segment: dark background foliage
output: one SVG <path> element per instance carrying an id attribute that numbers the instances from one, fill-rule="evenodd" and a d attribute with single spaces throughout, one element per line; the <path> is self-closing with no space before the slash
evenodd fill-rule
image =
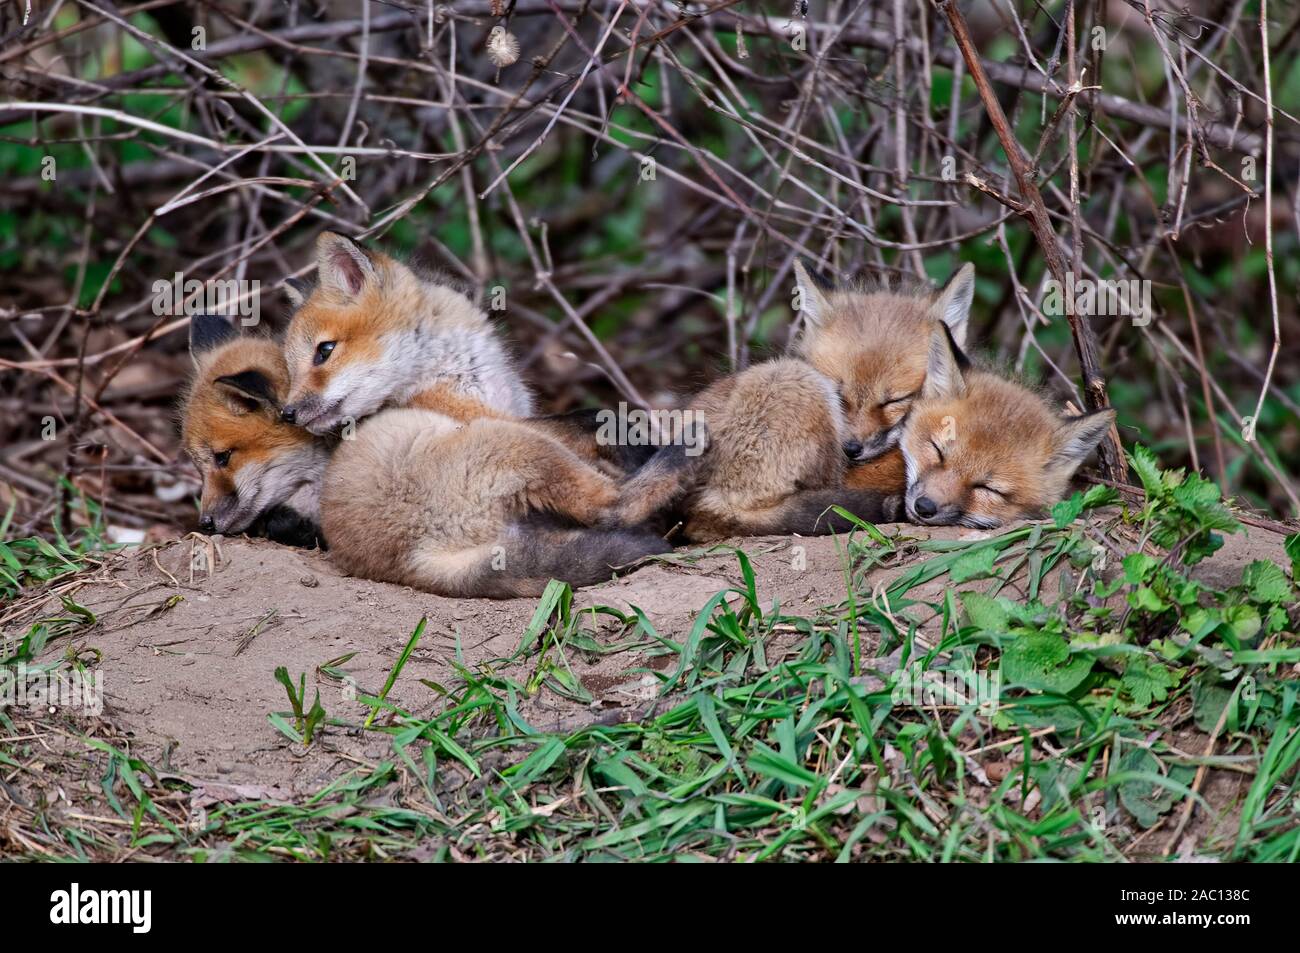
<path id="1" fill-rule="evenodd" d="M 164 532 L 192 523 L 193 475 L 178 453 L 173 407 L 188 368 L 183 321 L 153 313 L 153 283 L 173 277 L 260 280 L 262 318 L 274 330 L 288 309 L 276 287 L 289 275 L 310 275 L 314 236 L 327 227 L 426 259 L 508 304 L 501 319 L 548 410 L 621 400 L 660 403 L 784 346 L 793 327 L 791 261 L 800 253 L 840 279 L 945 278 L 963 260 L 980 272 L 972 335 L 979 349 L 1079 407 L 1087 403 L 1069 322 L 1040 312 L 1048 257 L 1030 222 L 1036 207 L 1007 155 L 1005 137 L 1015 136 L 1062 260 L 1084 277 L 1150 280 L 1156 316 L 1147 326 L 1100 315 L 1089 322 L 1124 444 L 1147 443 L 1166 465 L 1196 466 L 1250 506 L 1284 517 L 1296 515 L 1298 356 L 1300 11 L 1274 1 L 1262 26 L 1259 0 L 982 2 L 678 3 L 554 0 L 437 3 L 77 1 L 58 4 L 13 2 L 0 9 L 0 443 L 0 509 L 12 511 L 6 533 L 24 535 L 104 513 L 110 526 Z M 999 107 L 991 110 L 954 40 L 954 9 Z M 497 68 L 486 45 L 498 25 L 518 39 L 519 61 Z M 1243 440 L 1243 418 L 1255 416 L 1276 337 L 1281 343 L 1252 441 Z M 1271 164 L 1265 102 L 1274 101 Z"/>

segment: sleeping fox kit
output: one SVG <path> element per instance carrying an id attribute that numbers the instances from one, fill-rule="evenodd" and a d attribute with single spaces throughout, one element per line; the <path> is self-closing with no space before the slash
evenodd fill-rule
<path id="1" fill-rule="evenodd" d="M 720 380 L 701 393 L 690 405 L 705 421 L 713 444 L 699 461 L 685 508 L 685 537 L 696 542 L 735 536 L 786 533 L 812 534 L 845 531 L 854 525 L 829 509 L 836 504 L 871 522 L 901 520 L 905 477 L 898 441 L 925 379 L 931 330 L 944 325 L 963 341 L 974 289 L 973 267 L 965 265 L 937 296 L 928 289 L 823 289 L 797 260 L 795 270 L 804 328 L 790 357 L 769 361 Z"/>
<path id="2" fill-rule="evenodd" d="M 1075 417 L 1062 417 L 1038 394 L 993 372 L 972 366 L 941 327 L 935 329 L 931 337 L 925 383 L 900 443 L 906 469 L 906 513 L 911 521 L 924 524 L 993 528 L 1013 520 L 1038 514 L 1064 497 L 1074 472 L 1110 429 L 1115 415 L 1110 409 Z"/>
<path id="3" fill-rule="evenodd" d="M 659 448 L 618 447 L 598 439 L 594 411 L 540 418 L 514 360 L 482 310 L 454 284 L 328 232 L 318 238 L 316 285 L 292 291 L 296 308 L 282 343 L 240 334 L 224 319 L 197 315 L 190 328 L 195 374 L 183 406 L 184 446 L 203 476 L 200 528 L 213 533 L 256 531 L 299 546 L 324 541 L 344 572 L 452 596 L 510 597 L 539 594 L 553 577 L 579 587 L 608 579 L 615 569 L 671 548 L 652 527 L 680 520 L 686 540 L 701 542 L 739 535 L 836 533 L 854 526 L 831 508 L 841 506 L 861 519 L 990 527 L 1034 513 L 1061 498 L 1074 471 L 1110 427 L 1111 413 L 1061 419 L 1038 394 L 969 363 L 962 351 L 974 289 L 974 268 L 964 265 L 942 290 L 826 287 L 795 262 L 803 325 L 790 354 L 721 378 L 688 404 L 701 424 L 695 438 Z M 698 441 L 707 447 L 698 457 L 684 451 Z"/>

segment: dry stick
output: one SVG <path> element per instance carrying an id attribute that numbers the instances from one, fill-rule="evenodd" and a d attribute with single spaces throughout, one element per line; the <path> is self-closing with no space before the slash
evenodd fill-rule
<path id="1" fill-rule="evenodd" d="M 1272 214 L 1272 193 L 1274 129 L 1267 16 L 1267 0 L 1262 0 L 1259 20 L 1263 62 L 1263 77 L 1265 85 L 1266 120 L 1266 148 L 1264 182 L 1265 214 L 1265 256 L 1269 285 L 1274 341 L 1263 384 L 1248 431 L 1253 443 L 1254 433 L 1271 380 L 1280 348 L 1280 329 L 1276 280 L 1273 251 Z"/>
<path id="2" fill-rule="evenodd" d="M 358 34 L 362 26 L 360 19 L 305 24 L 277 31 L 251 31 L 212 43 L 206 51 L 193 51 L 193 59 L 210 60 L 275 46 L 302 51 L 297 43 L 344 38 Z M 1159 107 L 1132 101 L 1117 95 L 1098 92 L 1086 98 L 1089 107 L 1148 128 L 1169 128 L 1169 115 Z M 1009 63 L 981 61 L 986 75 L 995 82 L 1031 92 L 1059 96 L 1048 79 Z M 1251 155 L 1263 146 L 1261 135 L 1240 131 L 1234 124 L 1205 121 L 1200 130 L 1209 144 Z M 844 30 L 840 40 L 844 45 L 892 51 L 895 45 L 892 31 L 869 27 Z M 103 92 L 135 86 L 144 81 L 168 74 L 171 68 L 163 63 L 104 79 L 94 97 L 103 96 Z M 413 16 L 405 11 L 372 17 L 370 34 L 399 30 L 412 24 Z M 778 36 L 779 29 L 728 10 L 751 36 Z M 519 0 L 513 9 L 513 16 L 534 15 L 551 11 L 549 0 Z M 481 16 L 490 13 L 490 3 L 458 0 L 458 14 Z M 931 51 L 931 61 L 954 70 L 961 57 L 947 48 Z M 27 118 L 18 107 L 7 103 L 0 111 L 0 125 L 12 124 Z M 709 15 L 738 1 L 730 0 L 717 8 L 687 21 L 694 26 L 710 26 L 702 21 Z M 810 31 L 816 33 L 836 30 L 840 27 L 811 23 Z M 907 49 L 922 53 L 919 39 L 908 38 Z M 569 2 L 561 6 L 571 13 L 586 4 Z M 659 35 L 643 41 L 647 45 L 659 41 Z M 9 51 L 0 60 L 8 59 L 16 51 Z M 145 4 L 124 12 L 148 8 Z M 57 40 L 57 33 L 43 40 Z"/>
<path id="3" fill-rule="evenodd" d="M 347 145 L 356 116 L 367 72 L 370 42 L 370 0 L 362 0 L 362 27 L 360 57 L 356 80 L 343 127 L 338 142 L 340 148 Z"/>
<path id="4" fill-rule="evenodd" d="M 678 130 L 614 75 L 618 93 L 629 103 L 635 106 L 653 123 L 658 126 L 687 152 L 704 173 L 733 204 L 740 213 L 754 220 L 770 237 L 796 250 L 800 250 L 790 238 L 770 226 L 726 183 L 702 154 L 701 150 L 690 143 Z M 564 17 L 563 12 L 554 0 L 547 0 L 566 31 L 581 50 L 594 60 L 594 55 L 585 42 Z M 610 72 L 606 63 L 597 63 L 603 72 Z"/>
<path id="5" fill-rule="evenodd" d="M 112 21 L 143 43 L 152 44 L 166 53 L 195 68 L 211 79 L 237 91 L 252 107 L 262 114 L 286 136 L 305 151 L 307 156 L 327 177 L 326 182 L 337 185 L 340 190 L 368 213 L 368 208 L 360 197 L 320 157 L 317 150 L 308 146 L 277 116 L 268 109 L 256 96 L 216 70 L 178 50 L 117 16 L 99 8 L 87 0 L 76 0 L 82 5 Z"/>
<path id="6" fill-rule="evenodd" d="M 1213 417 L 1213 408 L 1199 325 L 1198 313 L 1191 296 L 1191 292 L 1180 269 L 1178 275 L 1185 306 L 1193 336 L 1193 342 L 1199 373 L 1202 395 L 1208 416 Z M 1213 425 L 1211 429 L 1215 450 L 1215 456 L 1219 481 L 1227 488 L 1228 476 L 1225 453 L 1219 427 Z M 1172 260 L 1177 263 L 1179 258 L 1171 238 L 1166 232 L 1163 239 Z M 1195 445 L 1194 440 L 1189 443 L 1195 464 Z"/>
<path id="7" fill-rule="evenodd" d="M 1174 134 L 1183 123 L 1170 129 L 1170 115 L 1160 107 L 1134 102 L 1117 95 L 1098 92 L 1087 97 L 1087 103 L 1113 117 L 1124 119 L 1146 128 L 1165 129 Z M 982 72 L 993 82 L 1059 98 L 1061 94 L 1050 80 L 1037 73 L 1009 63 L 979 60 Z M 1199 128 L 1208 143 L 1245 154 L 1253 154 L 1263 145 L 1262 137 L 1256 133 L 1239 131 L 1234 125 L 1220 122 L 1206 122 Z M 885 51 L 893 51 L 895 42 L 891 31 L 872 27 L 858 27 L 842 31 L 841 42 L 847 46 L 863 46 Z M 945 47 L 930 51 L 932 62 L 951 68 L 961 58 L 969 68 L 970 59 Z M 733 11 L 731 15 L 743 23 L 747 33 L 766 35 L 778 32 L 762 22 L 741 16 Z M 811 28 L 812 32 L 825 33 L 839 27 L 815 23 Z M 907 49 L 920 52 L 920 39 L 911 38 L 906 41 Z M 936 0 L 936 4 L 943 7 L 949 0 Z"/>
<path id="8" fill-rule="evenodd" d="M 1027 221 L 1043 253 L 1049 270 L 1062 287 L 1066 286 L 1066 267 L 1056 235 L 1026 155 L 1013 133 L 972 42 L 965 20 L 953 0 L 935 0 L 948 22 L 1016 178 L 1020 194 L 1028 202 Z M 1109 406 L 1105 380 L 1098 365 L 1096 337 L 1089 323 L 1081 316 L 1067 309 L 1067 316 L 1083 376 L 1085 403 L 1090 411 L 1099 411 Z M 1117 428 L 1112 424 L 1106 440 L 1098 448 L 1102 470 L 1110 479 L 1123 480 L 1128 472 Z"/>
<path id="9" fill-rule="evenodd" d="M 621 0 L 620 4 L 601 35 L 595 49 L 588 58 L 580 74 L 574 82 L 543 130 L 478 196 L 480 200 L 485 198 L 515 169 L 546 141 L 562 113 L 582 86 L 592 67 L 596 65 L 601 52 L 613 32 L 629 0 Z"/>

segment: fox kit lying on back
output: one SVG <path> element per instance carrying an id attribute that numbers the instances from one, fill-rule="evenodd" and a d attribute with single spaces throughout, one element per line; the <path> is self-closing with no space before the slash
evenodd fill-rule
<path id="1" fill-rule="evenodd" d="M 280 542 L 308 546 L 317 544 L 319 483 L 330 451 L 323 441 L 282 421 L 279 406 L 288 389 L 288 376 L 280 346 L 267 338 L 241 335 L 224 316 L 195 314 L 190 324 L 190 348 L 196 369 L 182 405 L 182 433 L 184 447 L 203 477 L 199 528 L 206 533 L 260 532 Z"/>
<path id="2" fill-rule="evenodd" d="M 917 523 L 992 528 L 1012 520 L 1030 516 L 1060 500 L 1067 491 L 1071 476 L 1111 427 L 1115 412 L 1106 410 L 1077 417 L 1062 417 L 1037 394 L 996 374 L 972 367 L 941 327 L 932 336 L 926 379 L 920 399 L 914 406 L 900 444 L 907 469 L 906 510 L 909 518 Z"/>
<path id="3" fill-rule="evenodd" d="M 650 518 L 657 507 L 653 493 L 642 492 L 635 478 L 622 492 L 618 483 L 559 442 L 522 422 L 483 417 L 464 423 L 440 412 L 393 408 L 362 422 L 354 438 L 342 441 L 327 470 L 321 502 L 322 524 L 336 562 L 350 574 L 412 586 L 448 596 L 510 597 L 539 595 L 552 577 L 580 587 L 609 579 L 614 568 L 672 548 L 649 530 L 607 525 L 620 519 L 634 525 Z"/>
<path id="4" fill-rule="evenodd" d="M 716 382 L 691 403 L 707 424 L 712 444 L 695 468 L 695 486 L 687 505 L 686 536 L 699 541 L 740 534 L 833 532 L 848 529 L 853 524 L 826 510 L 835 503 L 871 522 L 901 519 L 905 474 L 901 455 L 894 447 L 925 379 L 930 332 L 947 322 L 963 338 L 973 295 L 973 268 L 963 267 L 940 294 L 885 290 L 825 290 L 814 282 L 800 261 L 794 266 L 806 325 L 795 346 L 795 357 L 765 363 Z"/>

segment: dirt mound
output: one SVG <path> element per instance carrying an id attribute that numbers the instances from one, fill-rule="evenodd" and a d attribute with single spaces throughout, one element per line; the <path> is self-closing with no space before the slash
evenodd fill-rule
<path id="1" fill-rule="evenodd" d="M 501 601 L 448 599 L 406 588 L 339 575 L 326 555 L 243 538 L 212 542 L 196 537 L 114 555 L 99 570 L 56 585 L 45 603 L 23 612 L 27 620 L 55 614 L 62 594 L 96 615 L 95 627 L 72 638 L 73 649 L 101 653 L 106 720 L 142 759 L 196 783 L 294 798 L 314 793 L 345 770 L 393 757 L 386 736 L 331 726 L 309 749 L 291 742 L 268 721 L 268 712 L 288 710 L 286 692 L 273 673 L 282 665 L 295 683 L 305 673 L 308 705 L 317 690 L 328 715 L 356 724 L 368 710 L 356 695 L 378 696 L 420 618 L 428 620 L 422 637 L 387 698 L 414 715 L 432 711 L 439 697 L 429 686 L 447 679 L 455 662 L 474 672 L 488 669 L 527 684 L 544 664 L 535 653 L 516 653 L 539 605 L 535 599 Z M 658 635 L 681 643 L 708 602 L 723 590 L 744 588 L 741 565 L 732 547 L 681 550 L 620 579 L 576 593 L 574 609 L 600 649 L 568 652 L 566 665 L 591 702 L 542 691 L 520 708 L 539 730 L 567 730 L 599 719 L 640 717 L 659 689 L 650 669 L 663 671 L 677 656 L 602 606 L 629 615 L 639 609 Z M 760 606 L 832 624 L 846 596 L 847 542 L 834 538 L 743 540 L 754 570 Z M 1218 586 L 1234 583 L 1250 559 L 1282 559 L 1281 537 L 1257 530 L 1252 536 L 1229 536 L 1223 550 L 1197 572 Z M 923 603 L 940 599 L 949 579 L 943 576 L 908 591 L 912 617 L 924 623 L 932 614 Z M 906 558 L 870 573 L 866 592 L 929 555 L 909 544 L 899 549 Z M 909 540 L 956 539 L 961 531 L 883 526 L 888 536 Z M 864 652 L 870 656 L 877 633 L 867 631 Z M 68 649 L 56 642 L 46 654 Z"/>
<path id="2" fill-rule="evenodd" d="M 255 784 L 295 794 L 314 792 L 342 768 L 390 755 L 385 738 L 330 731 L 305 754 L 268 723 L 268 713 L 289 708 L 285 690 L 273 675 L 283 665 L 295 683 L 306 672 L 308 704 L 318 688 L 327 713 L 352 719 L 366 711 L 356 694 L 377 696 L 421 617 L 428 620 L 422 637 L 387 699 L 413 713 L 431 709 L 438 697 L 420 680 L 445 680 L 455 659 L 471 670 L 513 655 L 537 609 L 537 600 L 472 600 L 443 598 L 407 588 L 339 575 L 326 555 L 243 538 L 214 543 L 191 537 L 155 548 L 129 551 L 109 559 L 101 571 L 57 588 L 96 615 L 97 626 L 72 640 L 77 647 L 101 652 L 106 717 L 128 735 L 142 756 L 186 777 Z M 718 592 L 744 584 L 736 556 L 728 547 L 677 551 L 667 563 L 646 566 L 620 579 L 577 593 L 574 610 L 608 606 L 627 614 L 638 608 L 659 635 L 681 641 L 702 609 Z M 804 540 L 746 540 L 763 605 L 808 615 L 844 599 L 845 543 L 823 538 Z M 664 656 L 640 649 L 580 654 L 574 673 L 601 709 L 634 705 L 655 694 L 634 670 L 666 665 Z M 540 727 L 587 713 L 590 707 L 549 695 L 532 713 Z M 628 627 L 611 614 L 593 613 L 582 621 L 598 635 L 627 642 Z M 525 658 L 501 668 L 522 681 L 535 660 Z M 347 674 L 341 682 L 322 672 L 331 663 Z M 54 611 L 60 604 L 54 595 L 32 618 Z"/>

